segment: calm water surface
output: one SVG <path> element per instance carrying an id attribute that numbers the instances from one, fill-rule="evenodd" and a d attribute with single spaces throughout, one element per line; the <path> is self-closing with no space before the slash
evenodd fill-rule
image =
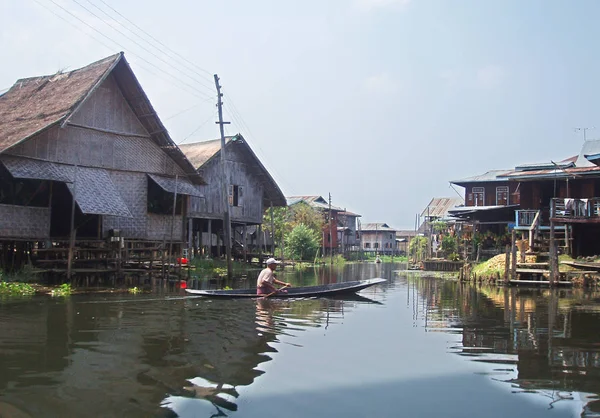
<path id="1" fill-rule="evenodd" d="M 0 301 L 0 417 L 353 417 L 600 417 L 600 342 L 600 295 L 573 291 L 530 290 L 477 287 L 399 272 L 397 265 L 350 265 L 339 271 L 308 271 L 285 276 L 297 284 L 312 284 L 384 276 L 389 282 L 360 292 L 361 297 L 348 300 L 313 299 L 212 301 L 173 293 L 145 295 L 84 295 L 62 299 L 46 297 Z M 254 279 L 250 277 L 241 285 L 251 287 Z"/>

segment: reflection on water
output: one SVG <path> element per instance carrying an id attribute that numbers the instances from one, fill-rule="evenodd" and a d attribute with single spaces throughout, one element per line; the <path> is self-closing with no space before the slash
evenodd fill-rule
<path id="1" fill-rule="evenodd" d="M 376 277 L 386 277 L 389 282 L 344 299 L 303 299 L 209 300 L 201 298 L 148 295 L 74 296 L 62 300 L 40 297 L 0 302 L 0 417 L 125 416 L 129 417 L 166 416 L 397 416 L 400 410 L 412 417 L 515 416 L 539 417 L 554 416 L 599 416 L 596 396 L 600 391 L 600 294 L 568 290 L 554 291 L 480 287 L 413 276 L 391 265 L 357 264 L 338 269 L 307 270 L 286 275 L 285 280 L 298 285 L 320 284 Z"/>
<path id="2" fill-rule="evenodd" d="M 462 343 L 451 348 L 453 352 L 476 361 L 494 365 L 493 378 L 512 385 L 514 393 L 535 393 L 548 399 L 548 405 L 553 406 L 560 401 L 582 399 L 586 404 L 583 416 L 599 416 L 600 408 L 596 394 L 600 393 L 600 293 L 592 293 L 579 290 L 561 290 L 485 287 L 475 287 L 455 282 L 446 282 L 430 280 L 410 280 L 425 302 L 423 307 L 416 306 L 420 315 L 425 318 L 427 330 L 432 331 L 454 332 L 462 334 Z"/>

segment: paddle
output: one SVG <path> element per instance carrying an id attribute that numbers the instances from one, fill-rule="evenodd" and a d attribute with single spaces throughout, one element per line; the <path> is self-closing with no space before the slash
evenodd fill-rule
<path id="1" fill-rule="evenodd" d="M 282 287 L 269 294 L 264 296 L 263 298 L 267 298 L 271 296 L 276 293 L 277 293 L 286 288 L 292 286 L 290 285 L 286 285 Z"/>

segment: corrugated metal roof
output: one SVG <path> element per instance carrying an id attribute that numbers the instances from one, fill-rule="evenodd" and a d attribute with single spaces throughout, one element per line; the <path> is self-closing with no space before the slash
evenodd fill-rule
<path id="1" fill-rule="evenodd" d="M 483 174 L 465 178 L 458 180 L 451 181 L 451 183 L 459 185 L 463 184 L 472 183 L 484 182 L 499 181 L 507 181 L 506 177 L 501 177 L 514 170 L 503 169 L 505 170 L 491 170 L 484 173 Z"/>
<path id="2" fill-rule="evenodd" d="M 291 206 L 300 202 L 306 203 L 312 207 L 321 210 L 329 210 L 329 204 L 322 196 L 312 195 L 303 195 L 301 196 L 290 196 L 286 197 L 287 205 Z M 331 205 L 331 210 L 338 212 L 344 212 L 343 208 Z"/>
<path id="3" fill-rule="evenodd" d="M 107 171 L 103 169 L 84 167 L 79 167 L 75 169 L 76 175 L 76 183 L 66 183 L 71 192 L 75 189 L 75 200 L 83 213 L 88 214 L 107 215 L 111 215 L 123 217 L 132 217 L 132 215 L 112 181 Z"/>
<path id="4" fill-rule="evenodd" d="M 181 194 L 199 197 L 204 197 L 203 193 L 195 186 L 191 182 L 185 178 L 181 178 L 170 177 L 153 174 L 148 174 L 148 176 L 160 186 L 164 190 L 170 193 L 175 193 L 176 190 L 178 194 Z"/>
<path id="5" fill-rule="evenodd" d="M 584 156 L 587 155 L 600 154 L 600 140 L 595 140 L 591 141 L 585 141 L 581 149 L 581 151 L 575 163 L 576 167 L 587 167 L 596 166 Z"/>
<path id="6" fill-rule="evenodd" d="M 344 216 L 355 217 L 361 217 L 363 216 L 352 212 L 346 211 L 343 211 L 338 213 L 338 215 Z"/>
<path id="7" fill-rule="evenodd" d="M 395 229 L 390 227 L 387 223 L 365 223 L 361 225 L 361 231 L 383 231 L 396 232 L 396 230 Z"/>
<path id="8" fill-rule="evenodd" d="M 464 205 L 464 199 L 460 197 L 447 197 L 445 198 L 433 198 L 425 209 L 422 211 L 421 216 L 426 216 L 440 218 L 446 217 L 448 214 L 448 210 L 454 208 L 458 206 Z"/>

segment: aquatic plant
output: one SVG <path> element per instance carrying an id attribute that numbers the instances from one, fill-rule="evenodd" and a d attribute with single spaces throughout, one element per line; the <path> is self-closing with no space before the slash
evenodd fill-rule
<path id="1" fill-rule="evenodd" d="M 35 289 L 30 285 L 26 283 L 2 281 L 0 277 L 0 295 L 4 296 L 9 295 L 30 295 L 35 294 Z"/>
<path id="2" fill-rule="evenodd" d="M 68 283 L 63 283 L 58 287 L 52 290 L 51 293 L 52 296 L 67 296 L 71 295 L 72 291 L 71 285 Z"/>

